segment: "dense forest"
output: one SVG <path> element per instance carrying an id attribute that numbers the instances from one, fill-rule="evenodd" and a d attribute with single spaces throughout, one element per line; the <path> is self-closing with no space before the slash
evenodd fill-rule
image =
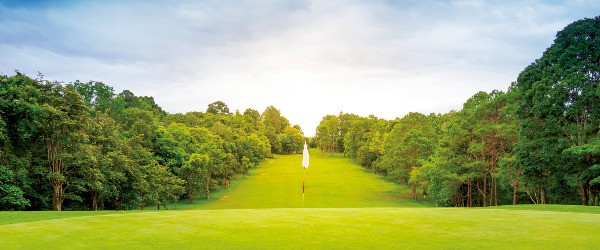
<path id="1" fill-rule="evenodd" d="M 113 88 L 100 82 L 75 82 L 66 84 L 44 80 L 41 74 L 34 79 L 18 72 L 12 76 L 0 76 L 0 210 L 59 210 L 142 209 L 148 206 L 166 207 L 168 203 L 182 199 L 209 198 L 212 190 L 226 187 L 234 177 L 243 178 L 247 171 L 274 153 L 292 153 L 300 150 L 305 139 L 299 125 L 291 126 L 288 120 L 272 105 L 262 112 L 247 108 L 243 113 L 230 111 L 226 104 L 220 101 L 209 104 L 205 112 L 191 112 L 184 114 L 169 114 L 156 104 L 152 97 L 138 96 L 127 90 L 116 94 Z"/>
<path id="2" fill-rule="evenodd" d="M 383 175 L 389 180 L 409 186 L 415 200 L 427 196 L 440 206 L 489 206 L 524 203 L 547 204 L 551 203 L 568 204 L 598 205 L 600 184 L 600 17 L 573 22 L 558 33 L 553 43 L 540 58 L 524 69 L 506 91 L 478 92 L 465 102 L 462 109 L 444 114 L 432 114 L 410 113 L 394 120 L 384 120 L 374 116 L 362 117 L 352 114 L 326 115 L 317 128 L 313 145 L 320 147 L 323 152 L 342 152 L 370 171 Z"/>

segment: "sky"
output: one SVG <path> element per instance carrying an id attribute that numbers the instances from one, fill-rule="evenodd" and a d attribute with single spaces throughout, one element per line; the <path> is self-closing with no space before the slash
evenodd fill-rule
<path id="1" fill-rule="evenodd" d="M 345 113 L 394 119 L 410 112 L 441 113 L 460 109 L 466 100 L 479 91 L 506 90 L 524 68 L 540 57 L 552 43 L 557 32 L 574 21 L 600 15 L 600 0 L 546 1 L 481 1 L 477 0 L 435 1 L 381 0 L 359 1 L 318 0 L 192 1 L 130 0 L 79 1 L 71 0 L 45 1 L 0 0 L 0 75 L 14 75 L 15 70 L 35 78 L 40 71 L 45 79 L 65 82 L 97 80 L 111 86 L 118 92 L 129 90 L 139 96 L 153 96 L 156 102 L 169 113 L 181 113 L 206 110 L 208 103 L 224 101 L 232 111 L 250 108 L 263 112 L 267 106 L 275 106 L 293 124 L 300 124 L 306 136 L 313 136 L 317 125 L 325 115 Z"/>

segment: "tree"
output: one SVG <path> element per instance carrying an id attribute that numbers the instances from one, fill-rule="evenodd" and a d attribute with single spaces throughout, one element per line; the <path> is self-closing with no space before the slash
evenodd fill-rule
<path id="1" fill-rule="evenodd" d="M 240 163 L 241 163 L 241 171 L 243 175 L 244 180 L 245 179 L 245 175 L 247 174 L 249 170 L 252 166 L 252 162 L 251 161 L 247 156 L 243 156 Z"/>
<path id="2" fill-rule="evenodd" d="M 14 183 L 14 174 L 12 170 L 7 167 L 0 165 L 0 207 L 2 210 L 23 209 L 31 204 L 24 196 L 23 190 Z"/>
<path id="3" fill-rule="evenodd" d="M 43 93 L 42 89 L 43 81 L 34 80 L 18 72 L 13 76 L 0 76 L 0 165 L 7 167 L 5 176 L 10 176 L 10 185 L 19 188 L 23 193 L 23 197 L 29 201 L 30 205 L 29 209 L 46 209 L 51 208 L 49 196 L 51 195 L 47 186 L 47 179 L 41 176 L 47 170 L 45 162 L 46 156 L 43 142 L 39 132 L 38 121 L 40 115 L 42 98 Z M 15 206 L 6 208 L 15 209 Z"/>
<path id="4" fill-rule="evenodd" d="M 582 199 L 583 205 L 593 205 L 598 206 L 598 192 L 600 189 L 600 138 L 596 138 L 591 141 L 583 145 L 577 146 L 572 146 L 565 150 L 565 154 L 570 154 L 578 157 L 580 161 L 592 165 L 584 169 L 579 173 L 577 173 L 578 180 L 576 181 L 585 183 L 581 185 L 579 191 Z M 586 194 L 583 188 L 587 188 L 591 194 Z"/>
<path id="5" fill-rule="evenodd" d="M 352 121 L 344 137 L 344 145 L 345 155 L 352 158 L 360 165 L 370 170 L 372 170 L 381 155 L 382 151 L 381 147 L 388 122 L 372 115 L 368 117 L 358 117 Z"/>
<path id="6" fill-rule="evenodd" d="M 108 112 L 110 108 L 114 109 L 113 104 L 113 98 L 116 96 L 112 87 L 105 84 L 101 82 L 90 81 L 86 83 L 83 83 L 79 81 L 76 81 L 71 84 L 83 98 L 87 105 L 95 110 L 102 112 Z"/>
<path id="7" fill-rule="evenodd" d="M 301 152 L 303 145 L 305 139 L 302 133 L 298 128 L 294 127 L 286 127 L 283 132 L 278 139 L 281 144 L 282 151 L 290 154 L 296 152 Z"/>
<path id="8" fill-rule="evenodd" d="M 160 210 L 160 206 L 163 205 L 167 209 L 168 209 L 167 205 L 169 201 L 176 201 L 179 199 L 179 195 L 185 191 L 184 185 L 185 181 L 179 178 L 172 173 L 168 171 L 167 167 L 159 165 L 154 165 L 151 169 L 153 172 L 151 176 L 153 179 L 151 182 L 153 185 L 157 197 L 156 202 L 157 206 L 157 210 Z"/>
<path id="9" fill-rule="evenodd" d="M 74 155 L 78 152 L 85 141 L 87 136 L 84 132 L 84 128 L 88 122 L 88 108 L 85 104 L 82 97 L 75 90 L 72 86 L 63 87 L 57 83 L 49 83 L 44 86 L 47 90 L 42 107 L 42 117 L 39 121 L 39 126 L 43 133 L 44 143 L 47 151 L 49 168 L 47 175 L 53 190 L 53 209 L 59 211 L 62 209 L 62 204 L 65 198 L 65 193 L 69 183 L 68 176 L 75 166 L 71 166 Z"/>
<path id="10" fill-rule="evenodd" d="M 570 147 L 581 147 L 595 138 L 599 128 L 600 114 L 598 91 L 600 78 L 600 49 L 597 45 L 600 34 L 600 16 L 593 19 L 584 19 L 570 24 L 557 34 L 553 45 L 546 50 L 542 57 L 527 67 L 519 76 L 513 87 L 520 97 L 517 113 L 521 125 L 520 134 L 521 139 L 518 145 L 517 156 L 520 164 L 523 168 L 523 175 L 528 186 L 534 189 L 538 194 L 533 200 L 540 203 L 547 203 L 547 190 L 554 190 L 551 194 L 556 202 L 569 200 L 568 188 L 564 184 L 569 182 L 569 175 L 575 176 L 577 188 L 581 197 L 581 203 L 589 205 L 589 195 L 592 191 L 589 183 L 590 179 L 583 176 L 595 163 L 592 155 L 585 155 L 578 158 L 561 152 Z"/>
<path id="11" fill-rule="evenodd" d="M 290 126 L 289 122 L 286 118 L 282 116 L 280 111 L 272 106 L 268 106 L 265 110 L 262 115 L 262 120 L 265 126 L 265 134 L 268 139 L 271 146 L 271 153 L 281 153 L 282 151 L 281 145 L 278 141 L 278 135 L 283 133 L 284 129 Z"/>
<path id="12" fill-rule="evenodd" d="M 221 101 L 217 101 L 208 105 L 208 107 L 206 111 L 208 113 L 224 115 L 229 115 L 230 113 L 229 109 L 225 103 Z"/>
<path id="13" fill-rule="evenodd" d="M 435 131 L 434 124 L 432 120 L 437 118 L 426 116 L 420 113 L 411 112 L 401 119 L 395 121 L 391 130 L 384 135 L 384 139 L 381 146 L 381 157 L 376 166 L 377 170 L 397 182 L 407 184 L 410 178 L 410 172 L 415 168 L 420 168 L 423 162 L 427 161 L 434 151 L 437 145 L 437 135 Z M 420 182 L 412 181 L 413 188 L 416 192 L 416 185 Z"/>
<path id="14" fill-rule="evenodd" d="M 110 109 L 111 116 L 118 117 L 116 116 L 122 117 L 127 115 L 123 110 L 130 108 L 134 108 L 151 112 L 156 119 L 161 119 L 167 115 L 167 114 L 155 101 L 153 97 L 143 96 L 135 96 L 130 90 L 125 90 L 120 93 L 112 100 L 111 105 L 111 111 Z M 116 119 L 120 121 L 120 119 Z"/>
<path id="15" fill-rule="evenodd" d="M 338 150 L 342 152 L 346 155 L 346 150 L 344 144 L 345 135 L 348 133 L 352 125 L 353 121 L 360 118 L 360 117 L 354 114 L 350 114 L 339 112 L 341 113 L 337 116 L 340 122 L 339 127 L 339 131 L 340 135 L 338 139 L 337 140 L 337 146 Z"/>
<path id="16" fill-rule="evenodd" d="M 160 127 L 158 129 L 153 151 L 154 151 L 155 158 L 159 164 L 167 167 L 173 173 L 178 173 L 179 169 L 183 166 L 188 157 L 188 153 L 186 152 L 186 148 L 189 144 L 191 139 L 189 131 L 185 131 L 188 128 L 184 128 L 184 133 L 180 135 L 178 139 L 175 139 L 173 134 L 178 133 L 172 129 L 175 129 L 176 123 L 172 123 L 168 128 Z M 179 124 L 184 126 L 184 124 Z"/>
<path id="17" fill-rule="evenodd" d="M 89 194 L 93 211 L 101 209 L 100 204 L 107 200 L 114 200 L 119 196 L 118 191 L 118 183 L 122 182 L 124 165 L 129 164 L 129 158 L 123 153 L 127 152 L 127 141 L 120 136 L 119 127 L 115 120 L 103 112 L 99 112 L 92 119 L 89 128 L 89 141 L 92 146 L 92 155 L 83 166 L 87 167 L 83 170 L 82 177 L 86 182 L 86 189 Z"/>
<path id="18" fill-rule="evenodd" d="M 316 136 L 318 143 L 319 147 L 320 147 L 323 154 L 327 151 L 332 152 L 338 152 L 338 141 L 340 137 L 340 129 L 339 131 L 340 122 L 337 116 L 331 115 L 326 115 L 321 121 L 317 127 L 316 132 Z"/>
<path id="19" fill-rule="evenodd" d="M 121 122 L 126 137 L 131 138 L 135 136 L 139 136 L 141 140 L 140 142 L 142 146 L 148 149 L 153 149 L 154 143 L 158 129 L 157 120 L 153 113 L 149 111 L 136 108 L 128 108 L 123 111 L 124 115 L 124 118 Z"/>

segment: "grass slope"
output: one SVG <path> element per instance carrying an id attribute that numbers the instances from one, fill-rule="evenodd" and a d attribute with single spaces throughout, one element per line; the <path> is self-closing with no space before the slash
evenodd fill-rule
<path id="1" fill-rule="evenodd" d="M 302 204 L 302 172 L 300 156 L 282 156 L 264 163 L 260 168 L 253 170 L 249 178 L 234 183 L 230 189 L 217 192 L 215 199 L 191 204 L 181 201 L 175 210 L 164 211 L 96 212 L 0 212 L 0 244 L 3 249 L 70 249 L 74 248 L 111 249 L 119 248 L 148 249 L 152 248 L 251 249 L 312 249 L 316 248 L 351 249 L 423 248 L 430 249 L 504 249 L 508 248 L 527 249 L 565 248 L 586 249 L 597 247 L 600 243 L 600 207 L 588 207 L 551 205 L 545 206 L 504 206 L 493 208 L 439 208 L 427 207 L 410 201 L 410 191 L 382 180 L 378 176 L 366 173 L 359 167 L 340 157 L 322 157 L 315 151 L 311 151 L 311 165 L 305 175 L 306 185 L 305 200 Z"/>

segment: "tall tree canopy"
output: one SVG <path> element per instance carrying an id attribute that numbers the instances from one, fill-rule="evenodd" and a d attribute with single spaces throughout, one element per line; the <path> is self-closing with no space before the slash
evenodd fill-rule
<path id="1" fill-rule="evenodd" d="M 298 151 L 304 138 L 299 126 L 290 126 L 288 121 L 274 107 L 270 107 L 262 117 L 256 110 L 248 109 L 243 113 L 230 113 L 225 103 L 217 102 L 210 104 L 207 112 L 191 112 L 184 114 L 169 114 L 156 104 L 153 97 L 137 96 L 127 89 L 116 95 L 113 88 L 100 82 L 77 82 L 66 84 L 31 78 L 17 72 L 14 76 L 0 76 L 0 210 L 23 209 L 37 210 L 52 209 L 56 210 L 139 209 L 154 205 L 159 209 L 174 201 L 184 198 L 192 201 L 199 196 L 209 198 L 211 191 L 226 186 L 229 181 L 239 175 L 245 176 L 250 168 L 256 167 L 264 158 L 272 156 L 272 149 L 266 131 L 267 123 L 276 132 L 274 143 L 280 151 L 274 153 L 292 153 Z"/>
<path id="2" fill-rule="evenodd" d="M 600 117 L 600 37 L 600 16 L 592 19 L 584 19 L 570 24 L 557 34 L 553 45 L 546 50 L 542 57 L 527 67 L 520 75 L 514 87 L 520 98 L 517 114 L 521 122 L 520 135 L 522 139 L 518 146 L 517 154 L 528 184 L 537 191 L 536 202 L 547 203 L 549 198 L 554 202 L 570 202 L 569 197 L 564 195 L 569 186 L 576 186 L 581 197 L 582 204 L 589 204 L 590 193 L 597 197 L 600 186 L 590 184 L 599 175 L 595 166 L 598 160 L 598 153 L 585 149 L 584 145 L 594 142 L 598 136 Z"/>

